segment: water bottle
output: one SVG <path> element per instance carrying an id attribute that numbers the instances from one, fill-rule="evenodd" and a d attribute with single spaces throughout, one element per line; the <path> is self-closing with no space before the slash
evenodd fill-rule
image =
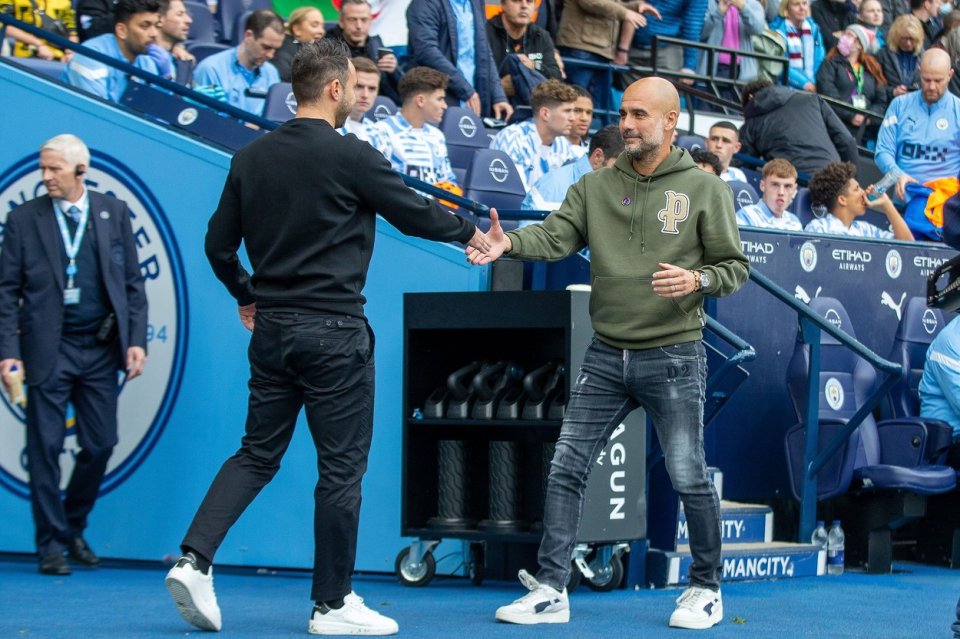
<path id="1" fill-rule="evenodd" d="M 828 575 L 841 575 L 844 571 L 844 557 L 845 535 L 839 520 L 834 520 L 828 534 L 827 549 L 827 571 Z"/>
<path id="2" fill-rule="evenodd" d="M 828 534 L 823 520 L 818 520 L 816 523 L 816 527 L 812 534 L 811 543 L 816 546 L 820 550 L 827 551 L 828 547 Z"/>
<path id="3" fill-rule="evenodd" d="M 874 200 L 880 197 L 891 187 L 897 182 L 902 173 L 896 170 L 887 173 L 877 182 L 872 186 L 873 190 L 869 196 L 868 196 L 870 200 Z"/>

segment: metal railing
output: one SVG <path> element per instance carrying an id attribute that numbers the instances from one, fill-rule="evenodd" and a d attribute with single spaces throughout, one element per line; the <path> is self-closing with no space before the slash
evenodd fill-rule
<path id="1" fill-rule="evenodd" d="M 902 377 L 902 366 L 880 357 L 856 339 L 833 325 L 758 271 L 751 269 L 749 279 L 798 313 L 802 343 L 809 345 L 808 383 L 806 407 L 806 435 L 803 466 L 803 481 L 801 493 L 801 507 L 797 539 L 802 541 L 810 538 L 815 526 L 818 489 L 817 484 L 817 474 L 825 465 L 847 442 L 849 437 Z M 826 332 L 875 368 L 882 376 L 882 381 L 839 432 L 820 451 L 819 440 L 820 350 L 821 332 Z"/>

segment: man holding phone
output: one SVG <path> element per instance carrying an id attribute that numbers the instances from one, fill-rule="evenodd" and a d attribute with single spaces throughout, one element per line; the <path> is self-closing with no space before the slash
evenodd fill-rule
<path id="1" fill-rule="evenodd" d="M 399 105 L 401 101 L 398 86 L 403 73 L 399 68 L 398 60 L 393 50 L 384 47 L 380 36 L 370 34 L 372 10 L 369 0 L 343 0 L 337 26 L 329 30 L 325 37 L 341 40 L 347 45 L 352 58 L 365 57 L 375 61 L 381 73 L 379 93 L 391 99 Z"/>

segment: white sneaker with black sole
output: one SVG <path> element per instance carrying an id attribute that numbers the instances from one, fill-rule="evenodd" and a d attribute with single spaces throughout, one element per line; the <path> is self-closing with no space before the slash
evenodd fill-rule
<path id="1" fill-rule="evenodd" d="M 220 609 L 217 603 L 213 583 L 213 570 L 210 566 L 207 574 L 201 573 L 193 556 L 185 556 L 180 558 L 173 568 L 168 572 L 165 580 L 166 586 L 172 597 L 179 613 L 184 620 L 198 628 L 209 631 L 220 631 L 222 626 Z"/>
<path id="2" fill-rule="evenodd" d="M 363 602 L 362 598 L 351 591 L 344 599 L 344 605 L 338 609 L 333 609 L 321 604 L 315 605 L 308 626 L 308 632 L 312 634 L 327 635 L 389 635 L 396 634 L 399 629 L 397 622 L 367 607 Z"/>
<path id="3" fill-rule="evenodd" d="M 693 586 L 686 589 L 676 601 L 677 606 L 670 618 L 669 627 L 692 629 L 705 629 L 710 628 L 722 621 L 723 613 L 723 606 L 720 592 L 700 587 Z"/>
<path id="4" fill-rule="evenodd" d="M 521 582 L 530 592 L 512 603 L 497 609 L 496 616 L 497 621 L 518 624 L 568 623 L 569 619 L 569 603 L 566 589 L 560 591 L 546 584 L 541 584 L 525 570 L 520 570 L 518 575 Z"/>

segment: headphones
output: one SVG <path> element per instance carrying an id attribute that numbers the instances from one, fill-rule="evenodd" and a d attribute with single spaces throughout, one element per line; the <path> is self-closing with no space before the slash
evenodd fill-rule
<path id="1" fill-rule="evenodd" d="M 86 169 L 79 165 L 75 167 L 75 176 L 78 177 L 83 175 L 86 173 Z"/>

